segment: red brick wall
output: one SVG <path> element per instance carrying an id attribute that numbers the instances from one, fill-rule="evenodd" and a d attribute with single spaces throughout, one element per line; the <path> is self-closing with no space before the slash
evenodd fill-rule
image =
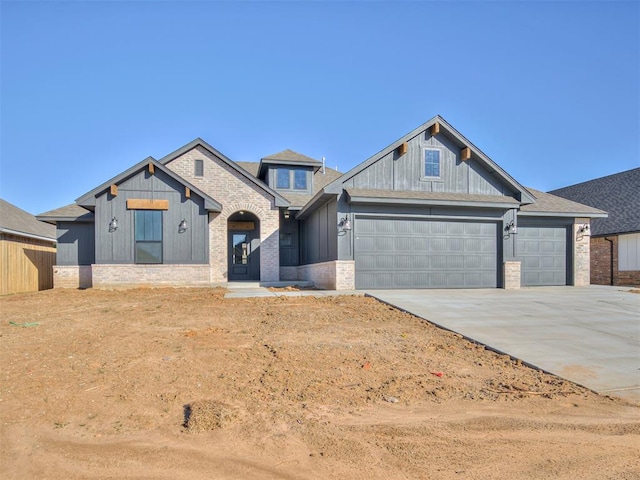
<path id="1" fill-rule="evenodd" d="M 591 283 L 601 285 L 632 286 L 640 286 L 640 271 L 618 271 L 618 236 L 608 236 L 606 237 L 591 237 Z M 610 280 L 613 272 L 613 282 Z M 611 266 L 613 261 L 613 270 Z"/>

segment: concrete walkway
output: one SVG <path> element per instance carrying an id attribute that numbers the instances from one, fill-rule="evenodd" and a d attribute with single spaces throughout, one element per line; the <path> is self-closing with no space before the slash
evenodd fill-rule
<path id="1" fill-rule="evenodd" d="M 492 289 L 464 290 L 374 290 L 365 292 L 382 301 L 426 319 L 433 323 L 535 366 L 603 394 L 615 395 L 634 401 L 640 401 L 640 294 L 630 293 L 629 288 L 619 287 L 591 286 L 587 287 L 540 287 L 515 290 Z"/>

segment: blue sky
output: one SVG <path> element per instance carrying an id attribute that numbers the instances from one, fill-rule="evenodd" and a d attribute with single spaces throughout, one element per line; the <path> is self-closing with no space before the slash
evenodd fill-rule
<path id="1" fill-rule="evenodd" d="M 545 191 L 640 166 L 640 3 L 635 1 L 493 2 L 333 2 L 1 1 L 0 197 L 34 214 L 72 203 L 78 197 L 150 155 L 158 159 L 199 136 L 235 161 L 254 161 L 288 147 L 315 158 L 326 157 L 328 165 L 346 171 L 438 113 L 523 185 Z"/>

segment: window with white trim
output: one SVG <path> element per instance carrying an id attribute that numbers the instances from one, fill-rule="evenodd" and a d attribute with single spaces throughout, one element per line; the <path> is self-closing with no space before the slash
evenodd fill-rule
<path id="1" fill-rule="evenodd" d="M 440 178 L 441 172 L 441 151 L 437 149 L 428 148 L 424 150 L 424 168 L 423 173 L 424 177 L 436 178 Z"/>

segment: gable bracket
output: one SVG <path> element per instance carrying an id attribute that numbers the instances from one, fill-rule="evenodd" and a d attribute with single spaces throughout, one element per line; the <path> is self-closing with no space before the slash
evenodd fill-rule
<path id="1" fill-rule="evenodd" d="M 465 147 L 461 149 L 460 154 L 460 159 L 463 161 L 469 160 L 471 157 L 471 151 L 469 147 Z"/>
<path id="2" fill-rule="evenodd" d="M 430 133 L 433 137 L 434 136 L 440 133 L 440 126 L 439 122 L 435 122 L 430 128 Z"/>
<path id="3" fill-rule="evenodd" d="M 116 184 L 112 184 L 110 187 L 110 194 L 113 196 L 117 196 L 118 192 L 118 187 Z"/>
<path id="4" fill-rule="evenodd" d="M 404 142 L 397 148 L 398 156 L 400 156 L 405 155 L 407 153 L 408 149 L 408 142 Z"/>
<path id="5" fill-rule="evenodd" d="M 148 165 L 148 169 L 150 174 L 153 175 L 155 172 L 155 168 L 153 163 L 151 162 L 149 162 Z"/>

